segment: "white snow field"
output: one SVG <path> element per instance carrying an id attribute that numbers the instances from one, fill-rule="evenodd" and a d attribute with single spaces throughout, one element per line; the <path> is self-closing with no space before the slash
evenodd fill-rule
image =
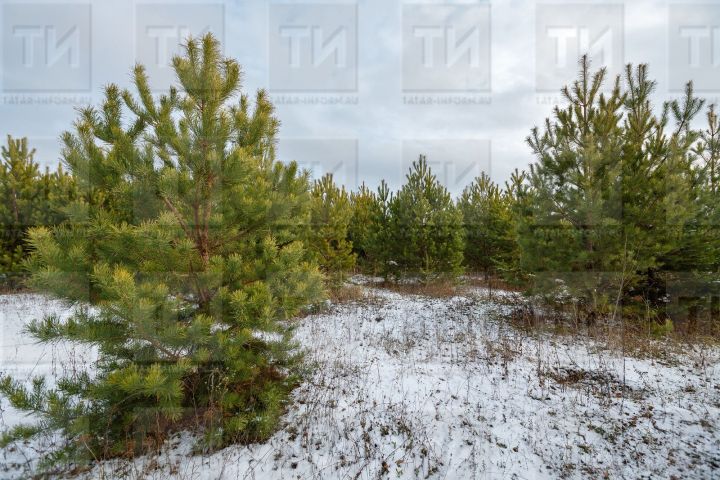
<path id="1" fill-rule="evenodd" d="M 482 290 L 472 290 L 460 297 L 442 299 L 400 294 L 365 286 L 363 300 L 330 307 L 328 312 L 299 319 L 297 336 L 314 368 L 296 392 L 280 429 L 267 443 L 230 447 L 210 455 L 192 455 L 193 438 L 180 434 L 157 456 L 101 463 L 79 476 L 88 478 L 215 479 L 349 479 L 394 478 L 486 479 L 578 478 L 720 478 L 720 350 L 696 345 L 669 359 L 624 358 L 620 353 L 580 337 L 525 333 L 505 323 L 498 314 L 506 307 Z M 1 369 L 22 378 L 41 373 L 53 376 L 73 368 L 91 368 L 93 352 L 67 348 L 42 349 L 21 333 L 21 325 L 44 312 L 64 312 L 62 304 L 37 295 L 0 295 L 2 314 Z M 53 438 L 40 442 L 13 445 L 0 452 L 0 478 L 26 477 Z M 23 419 L 3 401 L 2 423 L 7 427 Z"/>

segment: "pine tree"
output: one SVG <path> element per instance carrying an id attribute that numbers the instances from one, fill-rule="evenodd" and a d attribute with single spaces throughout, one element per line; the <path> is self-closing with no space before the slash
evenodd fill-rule
<path id="1" fill-rule="evenodd" d="M 369 255 L 369 246 L 377 201 L 375 194 L 363 182 L 357 191 L 350 192 L 350 196 L 351 220 L 348 226 L 348 237 L 351 243 L 359 265 L 367 268 L 371 262 Z"/>
<path id="2" fill-rule="evenodd" d="M 717 114 L 715 105 L 710 105 L 707 112 L 707 129 L 700 131 L 700 137 L 695 151 L 702 160 L 701 168 L 704 172 L 710 193 L 717 194 L 720 192 L 720 120 Z"/>
<path id="3" fill-rule="evenodd" d="M 700 138 L 696 146 L 695 154 L 699 157 L 699 161 L 694 171 L 696 174 L 692 183 L 695 188 L 695 204 L 699 206 L 697 222 L 698 229 L 701 234 L 699 240 L 702 245 L 699 249 L 705 253 L 706 271 L 720 272 L 720 120 L 717 115 L 715 105 L 711 105 L 707 112 L 707 129 L 700 131 Z"/>
<path id="4" fill-rule="evenodd" d="M 209 34 L 198 40 L 188 40 L 184 55 L 172 59 L 179 87 L 157 98 L 151 95 L 144 67 L 137 65 L 133 73 L 138 96 L 110 85 L 100 108 L 82 111 L 74 132 L 65 134 L 64 158 L 74 174 L 83 180 L 84 196 L 71 207 L 72 218 L 60 227 L 32 229 L 32 284 L 39 289 L 82 305 L 66 322 L 52 317 L 30 323 L 29 332 L 41 342 L 65 340 L 97 346 L 97 370 L 63 378 L 52 388 L 38 378 L 30 390 L 6 376 L 0 383 L 0 389 L 16 407 L 33 412 L 41 419 L 37 428 L 16 428 L 5 440 L 31 435 L 39 429 L 63 432 L 69 445 L 54 458 L 77 461 L 143 452 L 159 444 L 173 429 L 194 428 L 203 433 L 201 446 L 212 449 L 235 441 L 253 441 L 267 437 L 274 429 L 296 379 L 297 359 L 287 321 L 302 307 L 321 298 L 322 277 L 305 250 L 311 200 L 308 175 L 299 173 L 296 165 L 274 161 L 274 146 L 278 122 L 265 92 L 257 92 L 253 109 L 248 95 L 240 95 L 240 67 L 234 60 L 221 57 L 218 41 Z"/>
<path id="5" fill-rule="evenodd" d="M 353 250 L 357 256 L 359 265 L 366 271 L 372 274 L 379 274 L 385 276 L 389 274 L 389 269 L 390 254 L 388 245 L 390 241 L 390 216 L 389 205 L 392 195 L 386 182 L 382 180 L 376 192 L 372 191 L 363 183 L 357 192 L 352 192 L 350 196 L 352 212 L 352 219 L 349 227 L 348 234 L 353 246 Z"/>
<path id="6" fill-rule="evenodd" d="M 393 239 L 390 204 L 394 197 L 386 181 L 382 179 L 376 193 L 367 190 L 355 199 L 356 203 L 353 223 L 364 221 L 368 222 L 364 227 L 358 224 L 353 225 L 363 253 L 366 265 L 370 270 L 372 274 L 381 275 L 387 280 L 390 276 L 391 272 L 397 265 L 392 259 L 394 254 L 392 245 Z"/>
<path id="7" fill-rule="evenodd" d="M 498 187 L 484 172 L 465 188 L 458 202 L 458 207 L 463 215 L 465 234 L 465 249 L 464 253 L 465 265 L 476 272 L 482 272 L 487 280 L 490 275 L 496 275 L 501 267 L 510 263 L 514 248 L 514 238 L 512 208 L 509 196 Z"/>
<path id="8" fill-rule="evenodd" d="M 396 194 L 388 200 L 389 226 L 389 239 L 384 244 L 389 259 L 386 264 L 390 274 L 395 277 L 414 276 L 427 280 L 440 276 L 454 277 L 462 272 L 464 242 L 463 237 L 462 215 L 455 205 L 448 191 L 437 179 L 428 166 L 424 156 L 420 156 L 419 160 L 413 163 L 406 177 L 406 182 Z"/>
<path id="9" fill-rule="evenodd" d="M 499 261 L 497 267 L 505 281 L 512 285 L 521 286 L 527 284 L 527 275 L 523 270 L 521 264 L 521 251 L 519 242 L 520 228 L 523 219 L 530 215 L 529 210 L 530 188 L 527 181 L 528 177 L 526 172 L 515 169 L 511 174 L 509 180 L 505 182 L 504 194 L 506 203 L 509 207 L 511 219 L 510 226 L 511 249 L 506 256 Z"/>
<path id="10" fill-rule="evenodd" d="M 336 287 L 342 284 L 346 274 L 354 267 L 356 257 L 352 250 L 352 244 L 348 237 L 348 231 L 352 215 L 349 196 L 344 187 L 338 188 L 333 181 L 332 174 L 327 174 L 315 182 L 312 191 L 313 200 L 311 212 L 311 225 L 309 242 L 311 251 L 316 255 L 319 264 L 332 285 Z"/>
<path id="11" fill-rule="evenodd" d="M 59 167 L 57 171 L 51 173 L 48 168 L 43 174 L 34 160 L 35 149 L 29 149 L 26 138 L 16 140 L 8 136 L 8 144 L 1 150 L 0 177 L 0 251 L 0 282 L 11 287 L 17 286 L 24 275 L 23 263 L 29 252 L 26 235 L 29 229 L 36 226 L 47 226 L 59 224 L 63 218 L 62 209 L 68 201 L 77 195 L 74 180 Z"/>
<path id="12" fill-rule="evenodd" d="M 600 93 L 606 76 L 604 68 L 591 76 L 587 59 L 582 58 L 579 81 L 562 90 L 569 105 L 565 108 L 556 107 L 553 120 L 547 119 L 543 134 L 536 127 L 527 140 L 538 160 L 531 166 L 526 211 L 520 227 L 521 264 L 524 270 L 535 275 L 536 285 L 542 290 L 552 290 L 560 281 L 591 313 L 608 311 L 619 294 L 626 305 L 630 298 L 641 297 L 644 301 L 657 306 L 664 295 L 660 275 L 683 241 L 683 228 L 694 217 L 689 159 L 692 145 L 698 136 L 688 126 L 703 104 L 694 97 L 690 85 L 683 102 L 668 103 L 659 117 L 654 114 L 650 99 L 656 84 L 648 78 L 646 66 L 627 67 L 623 83 L 618 76 L 609 94 Z M 675 124 L 674 129 L 669 127 L 671 116 Z"/>

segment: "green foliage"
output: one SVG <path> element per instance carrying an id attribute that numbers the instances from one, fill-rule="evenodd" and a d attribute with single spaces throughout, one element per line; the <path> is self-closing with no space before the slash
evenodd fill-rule
<path id="1" fill-rule="evenodd" d="M 651 335 L 658 337 L 664 337 L 669 335 L 673 333 L 674 329 L 674 325 L 671 319 L 667 318 L 661 325 L 655 322 L 650 322 L 650 327 Z"/>
<path id="2" fill-rule="evenodd" d="M 458 207 L 462 213 L 465 231 L 465 248 L 464 253 L 465 265 L 474 272 L 482 272 L 486 277 L 493 275 L 511 263 L 515 249 L 514 226 L 512 208 L 513 199 L 510 193 L 503 191 L 484 173 L 472 182 L 463 192 L 458 202 Z"/>
<path id="3" fill-rule="evenodd" d="M 134 68 L 137 96 L 109 85 L 101 107 L 82 110 L 74 132 L 65 133 L 64 157 L 85 193 L 67 208 L 72 221 L 50 228 L 37 228 L 30 231 L 32 286 L 84 306 L 63 322 L 53 317 L 35 321 L 27 328 L 40 342 L 72 341 L 95 346 L 99 353 L 96 372 L 62 379 L 55 388 L 39 383 L 29 389 L 4 376 L 0 389 L 17 408 L 33 412 L 40 418 L 40 428 L 62 431 L 69 443 L 57 456 L 78 461 L 143 452 L 160 444 L 173 429 L 198 428 L 205 436 L 201 448 L 218 448 L 230 442 L 261 440 L 272 432 L 296 381 L 297 356 L 286 321 L 307 305 L 322 298 L 322 276 L 306 250 L 312 202 L 309 179 L 294 163 L 285 166 L 273 158 L 278 123 L 266 94 L 259 90 L 253 103 L 246 94 L 236 98 L 240 88 L 240 66 L 233 60 L 221 57 L 219 43 L 210 35 L 188 42 L 184 55 L 172 59 L 179 86 L 158 97 L 151 95 L 143 66 Z M 21 428 L 9 433 L 19 438 L 32 435 L 33 431 Z"/>
<path id="4" fill-rule="evenodd" d="M 522 267 L 521 262 L 521 253 L 519 241 L 521 219 L 529 215 L 531 197 L 529 188 L 527 182 L 527 172 L 516 169 L 511 174 L 510 179 L 505 182 L 505 188 L 504 192 L 506 201 L 509 207 L 511 216 L 511 229 L 510 236 L 512 239 L 511 248 L 507 255 L 498 261 L 498 269 L 505 281 L 512 285 L 521 286 L 527 284 L 527 276 Z"/>
<path id="5" fill-rule="evenodd" d="M 387 185 L 383 179 L 376 193 L 372 191 L 363 183 L 356 192 L 350 193 L 352 216 L 348 231 L 348 236 L 353 245 L 353 250 L 357 257 L 359 265 L 367 271 L 373 274 L 385 273 L 389 255 L 387 248 L 389 237 L 389 201 L 391 194 Z"/>
<path id="6" fill-rule="evenodd" d="M 413 163 L 406 178 L 406 182 L 395 195 L 390 196 L 381 188 L 377 194 L 382 213 L 378 236 L 379 242 L 386 251 L 385 271 L 393 277 L 418 276 L 426 280 L 438 276 L 454 277 L 462 272 L 463 250 L 464 246 L 462 213 L 455 205 L 448 191 L 437 179 L 428 166 L 424 156 L 420 156 L 419 160 Z M 385 224 L 387 229 L 383 231 Z"/>
<path id="7" fill-rule="evenodd" d="M 46 171 L 41 173 L 38 165 L 33 159 L 35 150 L 29 149 L 26 138 L 16 140 L 9 136 L 7 146 L 3 146 L 1 151 L 0 178 L 0 282 L 11 287 L 16 286 L 24 273 L 23 261 L 28 257 L 27 231 L 32 227 L 55 225 L 64 220 L 63 207 L 77 195 L 74 180 L 59 167 L 55 172 Z"/>
<path id="8" fill-rule="evenodd" d="M 351 213 L 351 218 L 348 227 L 348 238 L 351 243 L 359 265 L 366 267 L 371 263 L 369 256 L 369 248 L 373 227 L 375 211 L 377 204 L 377 200 L 375 194 L 363 183 L 356 191 L 352 191 L 349 196 Z"/>
<path id="9" fill-rule="evenodd" d="M 562 89 L 569 106 L 564 108 L 556 107 L 553 120 L 548 119 L 542 132 L 536 127 L 527 141 L 538 159 L 531 167 L 519 231 L 521 268 L 534 276 L 539 291 L 553 291 L 559 284 L 593 312 L 609 311 L 619 297 L 626 306 L 636 297 L 657 307 L 664 295 L 663 272 L 678 268 L 691 270 L 707 266 L 696 229 L 703 206 L 698 201 L 698 174 L 692 147 L 700 135 L 689 127 L 702 106 L 688 85 L 684 101 L 668 103 L 657 116 L 649 99 L 656 83 L 648 79 L 647 66 L 627 67 L 623 82 L 618 76 L 609 92 L 601 93 L 605 78 L 605 69 L 590 75 L 588 62 L 585 57 L 581 62 L 580 77 L 571 88 Z M 676 262 L 681 259 L 689 262 L 681 266 Z"/>
<path id="10" fill-rule="evenodd" d="M 348 231 L 352 218 L 350 198 L 344 187 L 338 188 L 333 181 L 332 175 L 328 174 L 315 182 L 312 191 L 313 200 L 311 214 L 311 228 L 309 234 L 310 249 L 315 255 L 320 266 L 333 286 L 341 284 L 346 273 L 354 267 L 356 256 L 352 251 L 352 243 L 348 238 Z"/>
<path id="11" fill-rule="evenodd" d="M 348 233 L 361 266 L 374 274 L 380 274 L 387 278 L 398 279 L 405 277 L 418 277 L 426 281 L 436 277 L 453 277 L 462 272 L 463 246 L 463 224 L 462 213 L 454 204 L 450 195 L 428 168 L 425 158 L 421 156 L 412 166 L 401 190 L 393 195 L 384 179 L 376 192 L 372 192 L 363 184 L 357 192 L 353 192 L 350 197 L 352 216 Z"/>

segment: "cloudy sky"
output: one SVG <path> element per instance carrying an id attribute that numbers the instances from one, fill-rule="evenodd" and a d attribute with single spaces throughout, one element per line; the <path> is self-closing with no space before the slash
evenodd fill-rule
<path id="1" fill-rule="evenodd" d="M 225 54 L 238 59 L 244 68 L 244 90 L 269 89 L 282 123 L 279 152 L 281 160 L 296 160 L 317 175 L 330 172 L 351 188 L 363 181 L 374 187 L 382 177 L 397 187 L 413 159 L 423 152 L 440 179 L 456 194 L 483 170 L 502 183 L 514 168 L 524 168 L 532 159 L 524 139 L 533 125 L 540 124 L 559 100 L 558 89 L 573 78 L 579 54 L 589 52 L 596 66 L 605 65 L 616 74 L 625 63 L 649 62 L 652 76 L 658 80 L 657 102 L 676 97 L 686 80 L 693 79 L 703 94 L 714 100 L 720 90 L 720 5 L 657 0 L 552 2 L 528 0 L 432 2 L 377 0 L 305 2 L 271 2 L 251 0 L 147 2 L 118 0 L 26 3 L 1 1 L 0 24 L 2 31 L 2 74 L 0 78 L 0 132 L 30 138 L 43 164 L 58 162 L 58 135 L 72 124 L 77 107 L 99 101 L 104 84 L 114 82 L 128 87 L 130 68 L 137 60 L 147 65 L 158 92 L 174 81 L 167 64 L 182 37 L 211 30 L 223 39 Z"/>

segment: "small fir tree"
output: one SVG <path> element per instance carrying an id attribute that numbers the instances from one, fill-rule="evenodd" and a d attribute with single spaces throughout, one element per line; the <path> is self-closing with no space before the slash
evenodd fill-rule
<path id="1" fill-rule="evenodd" d="M 520 219 L 527 217 L 529 210 L 530 189 L 527 180 L 527 176 L 526 172 L 515 169 L 511 174 L 510 178 L 505 183 L 504 195 L 510 211 L 511 219 L 511 229 L 509 234 L 511 239 L 511 248 L 506 257 L 500 259 L 497 266 L 498 269 L 505 281 L 512 285 L 521 286 L 526 285 L 528 279 L 526 273 L 522 271 L 521 262 L 521 253 L 519 241 L 519 228 L 521 223 Z"/>
<path id="2" fill-rule="evenodd" d="M 491 275 L 495 275 L 502 267 L 510 262 L 514 247 L 512 207 L 510 203 L 510 197 L 497 186 L 484 172 L 472 182 L 463 192 L 458 202 L 458 207 L 463 215 L 465 234 L 465 249 L 464 253 L 465 265 L 473 271 L 483 273 L 486 280 Z"/>
<path id="3" fill-rule="evenodd" d="M 29 332 L 42 343 L 65 340 L 97 346 L 96 372 L 79 372 L 50 387 L 39 377 L 30 389 L 6 376 L 1 379 L 0 389 L 16 407 L 36 414 L 41 422 L 32 428 L 16 427 L 4 440 L 34 435 L 38 430 L 61 431 L 67 439 L 67 447 L 50 460 L 80 461 L 142 452 L 161 443 L 169 431 L 191 427 L 203 433 L 202 447 L 214 448 L 236 441 L 252 441 L 265 438 L 273 431 L 295 380 L 296 355 L 286 320 L 321 295 L 321 275 L 305 251 L 311 199 L 308 175 L 299 173 L 295 164 L 284 165 L 274 160 L 274 145 L 278 123 L 264 91 L 258 92 L 253 109 L 247 95 L 236 96 L 240 87 L 240 68 L 234 60 L 221 57 L 218 41 L 209 34 L 198 40 L 188 40 L 184 55 L 172 59 L 179 87 L 158 98 L 151 95 L 144 67 L 137 66 L 133 74 L 139 96 L 109 86 L 101 108 L 82 111 L 75 133 L 65 134 L 65 159 L 86 190 L 82 200 L 72 205 L 72 220 L 58 227 L 33 229 L 30 236 L 34 252 L 30 262 L 34 287 L 82 305 L 66 322 L 52 317 L 30 323 Z"/>
<path id="4" fill-rule="evenodd" d="M 352 218 L 352 214 L 350 198 L 344 187 L 337 188 L 330 173 L 315 182 L 312 191 L 313 200 L 312 204 L 310 237 L 309 241 L 311 250 L 316 256 L 319 264 L 333 287 L 341 285 L 346 275 L 354 266 L 356 257 L 352 250 L 352 243 L 348 238 L 348 230 Z"/>
<path id="5" fill-rule="evenodd" d="M 463 251 L 464 245 L 463 237 L 462 214 L 455 205 L 450 194 L 431 171 L 424 156 L 420 156 L 419 160 L 413 163 L 402 187 L 388 202 L 389 224 L 389 239 L 384 244 L 389 259 L 386 265 L 390 274 L 395 277 L 408 276 L 419 276 L 426 280 L 437 276 L 454 277 L 462 272 Z"/>
<path id="6" fill-rule="evenodd" d="M 348 228 L 348 237 L 351 243 L 359 265 L 366 268 L 370 262 L 368 255 L 368 247 L 371 233 L 374 211 L 377 203 L 377 199 L 374 193 L 363 182 L 358 190 L 350 192 L 349 199 L 350 199 L 351 219 Z"/>
<path id="7" fill-rule="evenodd" d="M 382 180 L 376 193 L 372 191 L 364 184 L 355 192 L 351 193 L 352 218 L 349 228 L 349 236 L 361 267 L 373 274 L 387 275 L 389 256 L 388 245 L 390 241 L 390 216 L 389 205 L 392 195 L 386 182 Z"/>

